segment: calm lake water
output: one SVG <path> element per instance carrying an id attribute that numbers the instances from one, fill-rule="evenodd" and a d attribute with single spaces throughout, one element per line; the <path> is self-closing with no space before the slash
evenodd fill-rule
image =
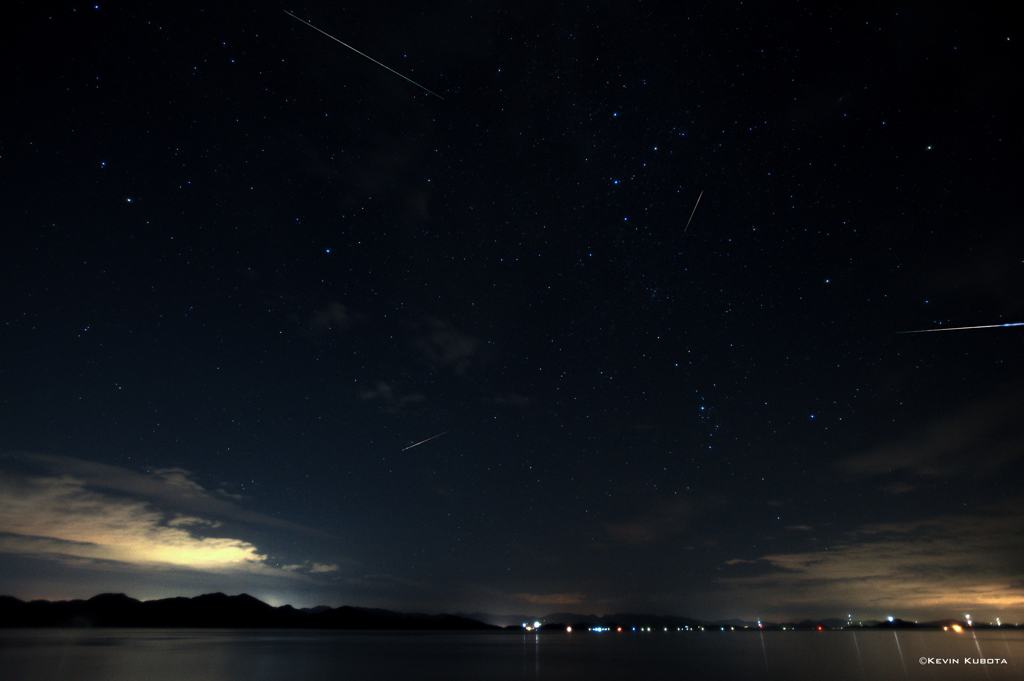
<path id="1" fill-rule="evenodd" d="M 279 630 L 105 630 L 0 630 L 0 668 L 6 681 L 93 680 L 136 681 L 388 680 L 447 681 L 650 679 L 809 679 L 850 680 L 905 679 L 1024 679 L 1024 631 L 978 631 L 961 634 L 938 632 L 684 632 L 573 634 L 339 632 Z M 921 658 L 933 658 L 937 663 L 921 664 Z M 985 659 L 996 664 L 968 664 Z"/>

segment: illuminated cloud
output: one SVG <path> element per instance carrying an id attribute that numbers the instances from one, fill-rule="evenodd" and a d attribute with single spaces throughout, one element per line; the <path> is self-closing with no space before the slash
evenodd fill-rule
<path id="1" fill-rule="evenodd" d="M 313 563 L 309 570 L 310 574 L 337 572 L 341 569 L 339 565 L 335 564 L 329 564 Z"/>
<path id="2" fill-rule="evenodd" d="M 14 480 L 32 477 L 67 477 L 81 482 L 89 489 L 109 495 L 147 501 L 159 508 L 169 509 L 178 514 L 201 517 L 213 517 L 275 528 L 310 535 L 323 535 L 317 531 L 286 521 L 247 510 L 228 500 L 242 495 L 233 495 L 222 490 L 212 493 L 194 481 L 188 471 L 178 468 L 159 469 L 147 474 L 116 466 L 56 455 L 23 453 L 15 455 L 0 455 L 0 478 Z"/>
<path id="3" fill-rule="evenodd" d="M 722 579 L 721 583 L 729 587 L 738 602 L 748 602 L 805 612 L 838 607 L 884 611 L 898 604 L 902 608 L 940 615 L 959 612 L 963 607 L 989 606 L 996 609 L 1024 606 L 1024 584 L 1006 577 L 1018 573 L 1024 561 L 1024 549 L 1019 538 L 1024 535 L 1024 510 L 1019 500 L 969 516 L 944 516 L 922 521 L 866 525 L 845 537 L 843 541 L 819 551 L 766 555 L 759 560 L 772 569 L 765 574 Z M 739 561 L 730 561 L 726 564 L 734 567 Z"/>
<path id="4" fill-rule="evenodd" d="M 200 485 L 190 478 L 190 473 L 184 469 L 178 468 L 170 468 L 166 469 L 160 469 L 153 471 L 152 475 L 157 478 L 161 479 L 170 486 L 180 489 L 186 494 L 191 493 L 202 495 L 206 495 L 206 490 Z"/>
<path id="5" fill-rule="evenodd" d="M 337 564 L 324 564 L 315 562 L 311 563 L 285 565 L 280 568 L 283 570 L 297 572 L 304 572 L 310 574 L 318 574 L 336 572 L 342 568 Z"/>
<path id="6" fill-rule="evenodd" d="M 199 536 L 199 529 L 215 529 L 217 522 L 182 516 L 170 518 L 144 501 L 116 497 L 89 490 L 82 482 L 70 477 L 33 477 L 16 480 L 5 476 L 0 484 L 0 551 L 56 557 L 68 557 L 121 562 L 136 565 L 160 565 L 220 571 L 247 567 L 264 562 L 268 558 L 249 542 L 229 537 Z"/>
<path id="7" fill-rule="evenodd" d="M 304 579 L 304 575 L 331 571 L 338 566 L 313 562 L 300 575 L 272 566 L 266 553 L 240 535 L 246 526 L 260 526 L 310 534 L 320 534 L 299 526 L 245 510 L 196 482 L 189 471 L 179 468 L 160 469 L 144 474 L 113 466 L 58 456 L 23 454 L 0 456 L 0 553 L 61 561 L 66 565 L 102 565 L 140 568 L 185 569 L 218 574 L 241 572 Z"/>
<path id="8" fill-rule="evenodd" d="M 583 603 L 586 599 L 585 595 L 578 593 L 557 593 L 545 594 L 517 593 L 510 596 L 517 601 L 538 605 L 571 605 Z"/>

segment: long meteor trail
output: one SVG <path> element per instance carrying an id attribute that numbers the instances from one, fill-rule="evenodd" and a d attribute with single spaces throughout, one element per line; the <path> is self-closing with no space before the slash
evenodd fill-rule
<path id="1" fill-rule="evenodd" d="M 403 452 L 407 450 L 425 443 L 430 441 L 450 432 L 450 430 L 426 439 L 422 441 L 418 442 L 407 447 L 402 450 Z"/>
<path id="2" fill-rule="evenodd" d="M 699 195 L 692 212 L 690 217 L 684 229 L 684 235 L 687 230 L 695 212 L 703 193 L 703 189 Z"/>
<path id="3" fill-rule="evenodd" d="M 382 63 L 365 54 L 299 17 L 291 12 L 283 10 L 285 13 L 335 41 L 380 66 L 431 94 L 443 100 L 444 98 L 432 91 Z"/>
<path id="4" fill-rule="evenodd" d="M 1011 327 L 1024 326 L 1024 322 L 1020 322 L 1016 323 L 1010 323 L 991 325 L 986 325 L 963 327 L 949 327 L 897 332 L 897 333 L 902 334 L 920 333 L 940 331 L 966 330 L 992 328 Z"/>

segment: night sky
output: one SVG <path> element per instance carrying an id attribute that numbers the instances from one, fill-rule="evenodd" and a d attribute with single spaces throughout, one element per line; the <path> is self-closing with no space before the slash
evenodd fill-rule
<path id="1" fill-rule="evenodd" d="M 606 2 L 125 3 L 21 3 L 3 20 L 0 127 L 0 590 L 20 598 L 80 598 L 111 591 L 142 598 L 243 591 L 272 603 L 513 614 L 646 612 L 708 618 L 897 617 L 1024 621 L 1024 326 L 900 335 L 900 331 L 1024 322 L 1021 52 L 1018 22 L 996 10 L 931 3 Z M 419 88 L 281 11 L 286 9 L 423 86 Z"/>

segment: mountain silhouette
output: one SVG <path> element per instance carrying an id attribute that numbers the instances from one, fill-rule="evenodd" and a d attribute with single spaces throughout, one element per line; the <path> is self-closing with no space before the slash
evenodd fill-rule
<path id="1" fill-rule="evenodd" d="M 0 596 L 0 628 L 30 627 L 221 628 L 285 628 L 388 630 L 487 630 L 499 628 L 474 620 L 449 614 L 433 615 L 400 613 L 384 610 L 351 607 L 327 608 L 322 606 L 304 611 L 288 605 L 273 607 L 245 593 L 232 597 L 220 592 L 190 598 L 180 597 L 148 601 L 140 601 L 122 594 L 101 594 L 87 600 L 53 601 L 39 600 L 28 602 L 9 596 Z"/>

